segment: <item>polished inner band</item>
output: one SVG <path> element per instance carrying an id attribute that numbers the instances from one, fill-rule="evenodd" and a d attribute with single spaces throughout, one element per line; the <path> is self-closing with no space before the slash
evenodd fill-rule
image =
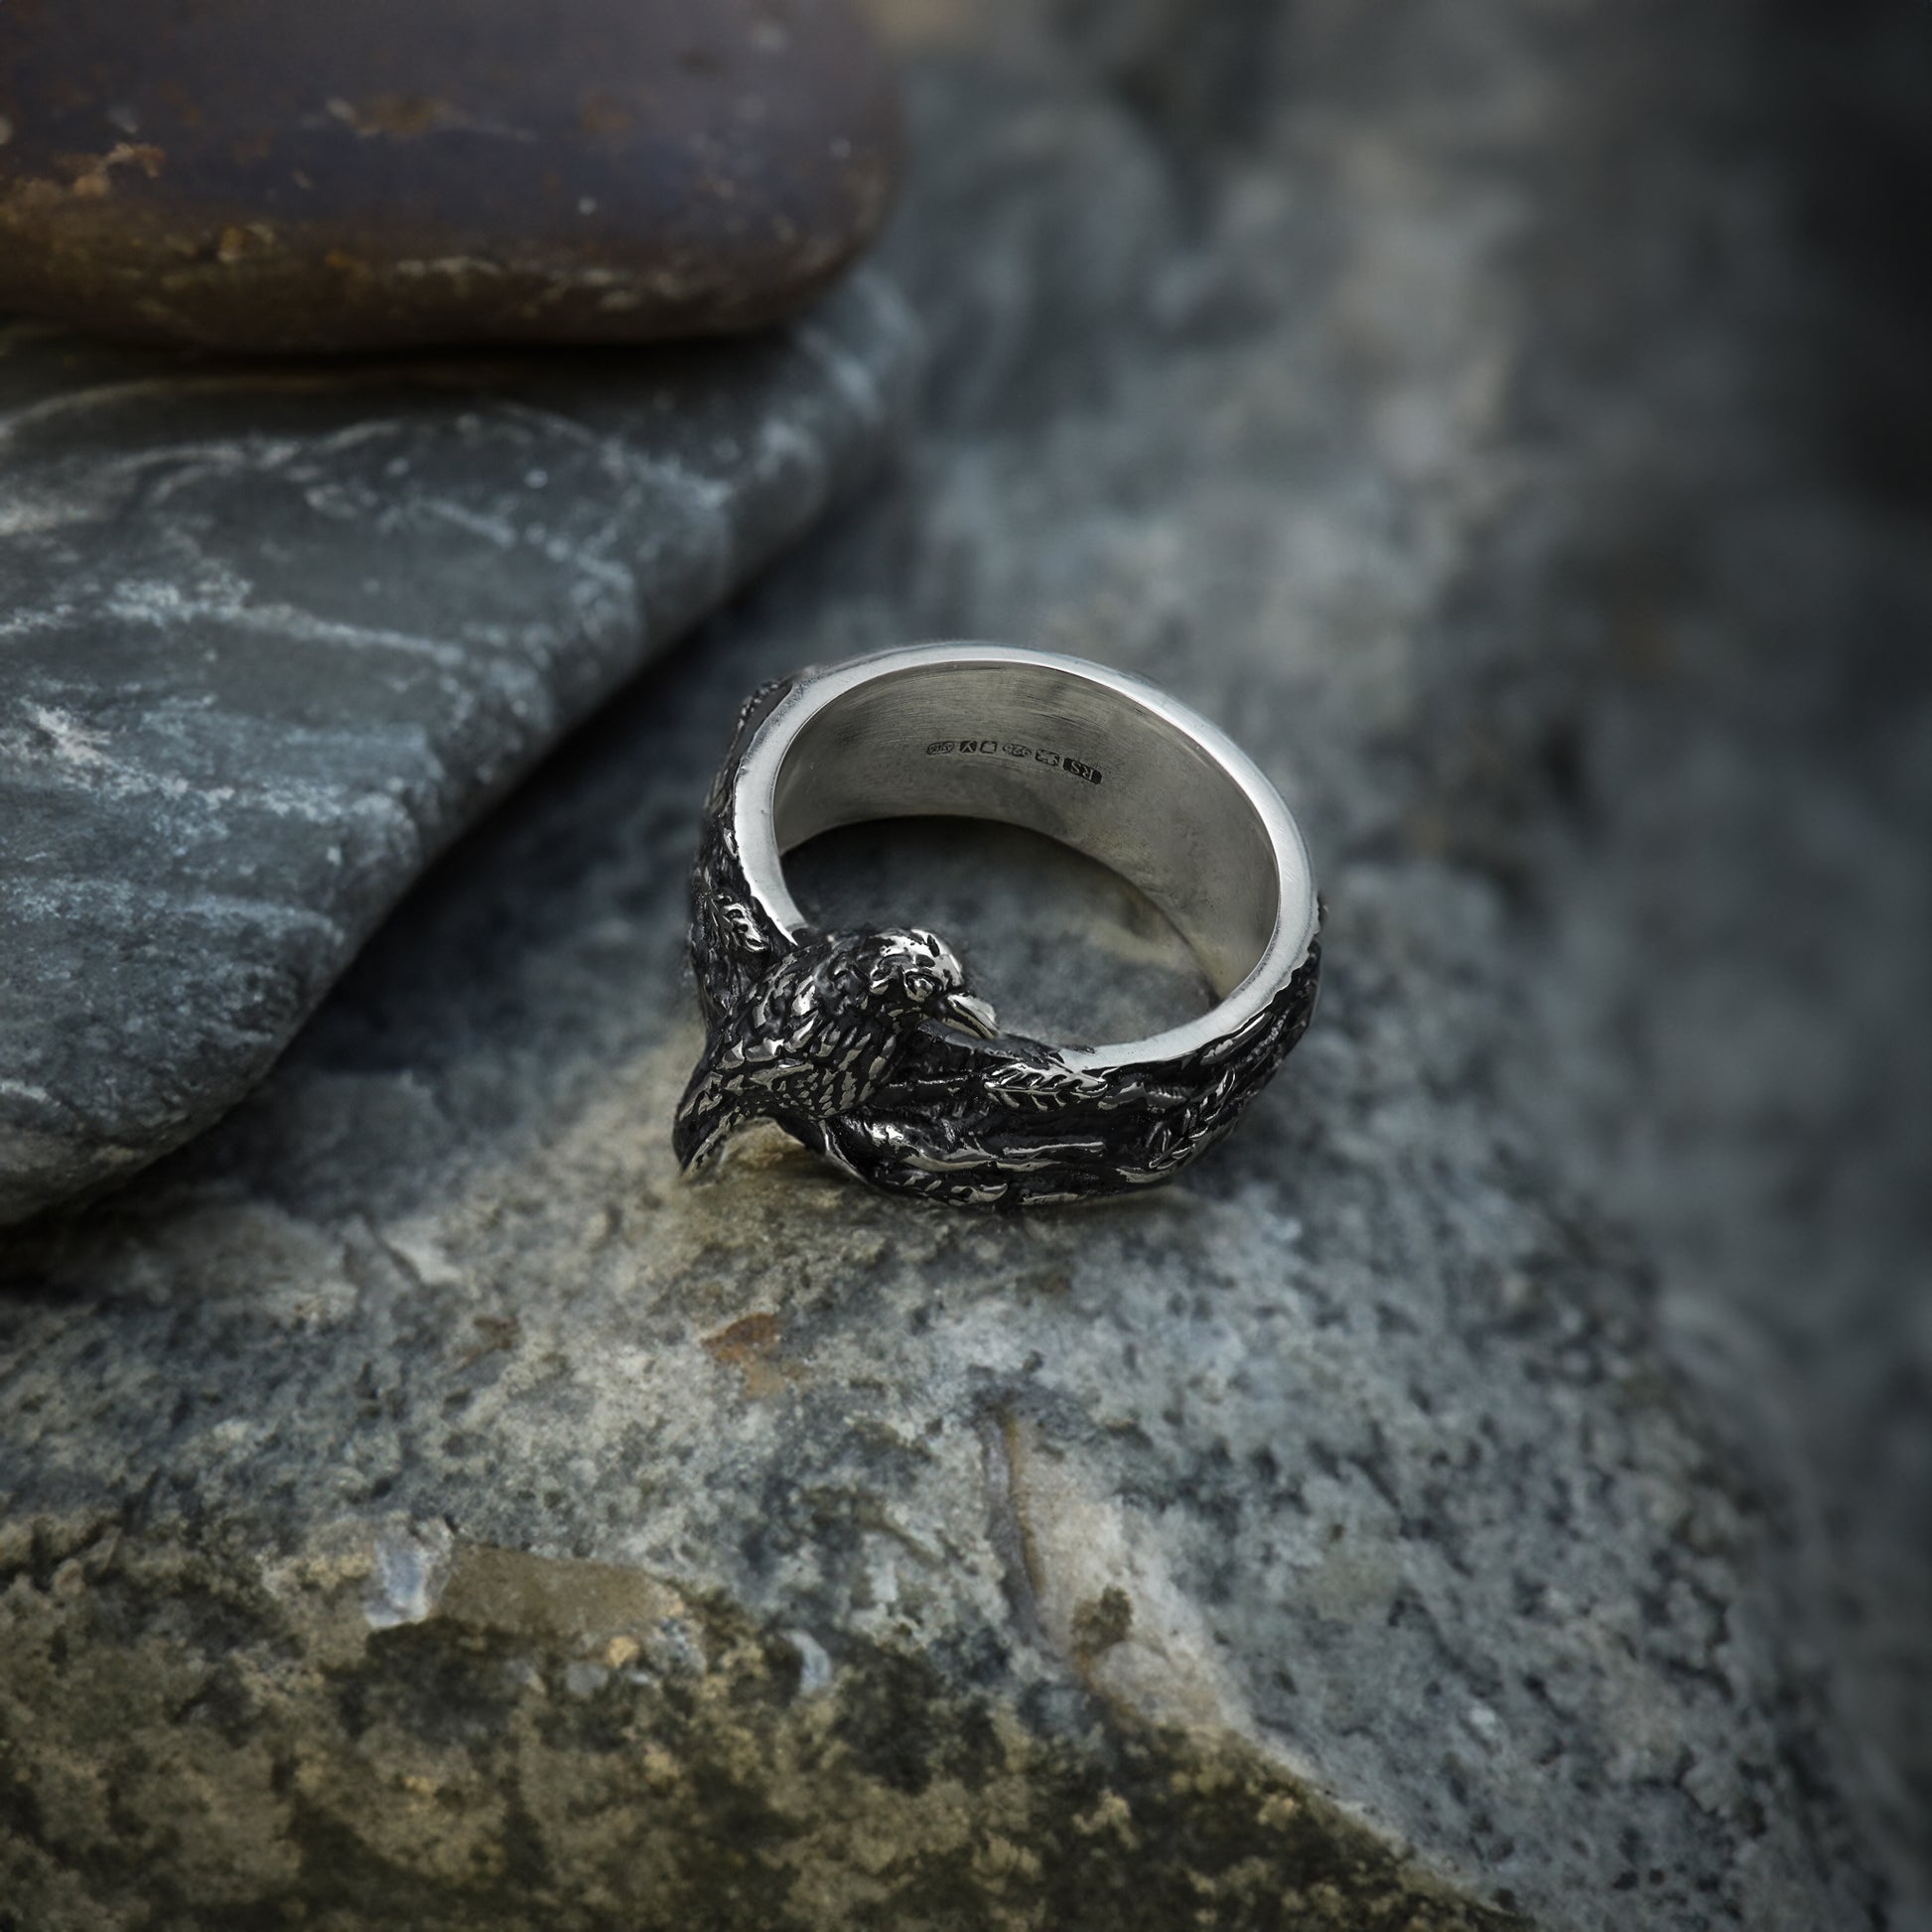
<path id="1" fill-rule="evenodd" d="M 942 815 L 994 819 L 1045 833 L 1107 866 L 1144 892 L 1188 941 L 1221 1002 L 1206 1015 L 1148 1040 L 1067 1051 L 1070 1064 L 1117 1065 L 1194 1050 L 1235 1031 L 1261 1009 L 1306 957 L 1317 920 L 1307 851 L 1284 804 L 1264 775 L 1223 734 L 1145 682 L 1074 658 L 999 645 L 937 644 L 891 652 L 802 678 L 759 729 L 741 766 L 735 808 L 740 855 L 750 884 L 775 921 L 793 931 L 805 923 L 783 880 L 781 855 L 827 829 L 898 816 Z"/>

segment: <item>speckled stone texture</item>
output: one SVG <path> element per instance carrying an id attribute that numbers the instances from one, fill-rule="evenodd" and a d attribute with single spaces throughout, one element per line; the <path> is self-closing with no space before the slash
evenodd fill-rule
<path id="1" fill-rule="evenodd" d="M 1899 1556 L 1875 1642 L 1856 1563 L 1906 1525 L 1920 1454 L 1908 1132 L 1895 1115 L 1925 1025 L 1893 1003 L 1922 880 L 1901 834 L 1925 693 L 1873 640 L 1849 683 L 1831 651 L 1857 611 L 1908 636 L 1927 607 L 1926 562 L 1874 482 L 1852 490 L 1802 405 L 1815 345 L 1789 213 L 1798 156 L 1769 42 L 1724 10 L 1390 5 L 1245 9 L 1245 59 L 1187 33 L 1191 9 L 1135 8 L 1133 40 L 1056 42 L 1002 10 L 997 56 L 945 51 L 974 15 L 909 3 L 923 177 L 893 246 L 935 341 L 923 435 L 901 476 L 603 717 L 430 875 L 234 1118 L 88 1212 L 11 1238 L 0 1371 L 0 1908 L 40 1927 L 1105 1928 L 1838 1928 L 1910 1924 L 1914 1570 Z M 1305 824 L 1330 907 L 1325 1000 L 1311 1035 L 1226 1145 L 1160 1195 L 1009 1222 L 860 1192 L 775 1135 L 746 1142 L 704 1182 L 676 1180 L 668 1123 L 701 1034 L 683 972 L 682 888 L 703 795 L 742 696 L 800 661 L 948 632 L 1035 639 L 1152 674 L 1252 748 Z M 829 840 L 798 866 L 807 905 L 922 919 L 959 940 L 987 995 L 1035 1028 L 1099 1009 L 1125 1028 L 1199 996 L 1168 934 L 1113 884 L 1027 839 L 972 842 L 945 827 Z M 1869 829 L 1829 902 L 1902 950 L 1845 982 L 1761 890 L 1785 841 L 1755 837 L 1758 724 L 1807 756 L 1766 775 Z M 1830 1360 L 1774 1251 L 1777 1213 L 1860 1295 L 1860 1347 Z M 1799 1006 L 1824 1028 L 1790 1090 L 1710 1075 Z M 1806 1477 L 1760 1457 L 1736 1365 L 1756 1364 Z M 1860 1178 L 1794 1193 L 1784 1165 L 1851 1146 Z M 1748 983 L 1702 936 L 1693 907 L 1752 937 Z M 1707 1056 L 1655 1018 L 1694 988 Z M 1698 795 L 1725 806 L 1715 850 L 1684 828 Z M 1772 1232 L 1714 1256 L 1748 1202 Z M 1741 1032 L 1725 986 L 1768 988 Z"/>
<path id="2" fill-rule="evenodd" d="M 0 1223 L 125 1173 L 204 1127 L 260 1077 L 368 932 L 434 855 L 565 731 L 806 529 L 897 440 L 917 350 L 916 327 L 888 284 L 871 276 L 789 331 L 746 343 L 628 355 L 362 364 L 302 372 L 114 350 L 29 324 L 0 329 Z"/>
<path id="3" fill-rule="evenodd" d="M 255 353 L 324 352 L 501 342 L 639 342 L 744 330 L 795 316 L 869 245 L 885 216 L 901 159 L 897 76 L 850 0 L 180 0 L 161 11 L 120 0 L 24 0 L 0 13 L 0 306 L 107 333 Z"/>

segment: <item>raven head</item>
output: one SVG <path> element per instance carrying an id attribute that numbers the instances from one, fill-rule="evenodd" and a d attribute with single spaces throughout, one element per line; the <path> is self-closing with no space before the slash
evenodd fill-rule
<path id="1" fill-rule="evenodd" d="M 964 968 L 949 946 L 929 929 L 891 929 L 866 936 L 858 964 L 864 979 L 866 1006 L 900 1024 L 929 1019 L 952 1025 L 986 1039 L 999 1036 L 999 1024 L 991 1006 L 968 993 Z"/>

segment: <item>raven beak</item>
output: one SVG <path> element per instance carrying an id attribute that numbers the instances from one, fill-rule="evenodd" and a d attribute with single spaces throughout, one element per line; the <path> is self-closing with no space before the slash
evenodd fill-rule
<path id="1" fill-rule="evenodd" d="M 987 1002 L 965 993 L 951 993 L 940 1003 L 939 1015 L 947 1023 L 986 1039 L 998 1038 L 1001 1029 L 995 1011 Z"/>

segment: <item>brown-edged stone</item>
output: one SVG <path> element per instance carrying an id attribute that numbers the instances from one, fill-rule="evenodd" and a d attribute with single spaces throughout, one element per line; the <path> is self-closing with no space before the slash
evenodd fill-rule
<path id="1" fill-rule="evenodd" d="M 22 0 L 0 12 L 0 305 L 115 333 L 248 351 L 323 351 L 483 341 L 635 341 L 754 328 L 797 311 L 864 248 L 882 220 L 898 165 L 899 133 L 893 71 L 869 30 L 842 0 L 191 0 L 157 11 L 114 0 Z"/>

